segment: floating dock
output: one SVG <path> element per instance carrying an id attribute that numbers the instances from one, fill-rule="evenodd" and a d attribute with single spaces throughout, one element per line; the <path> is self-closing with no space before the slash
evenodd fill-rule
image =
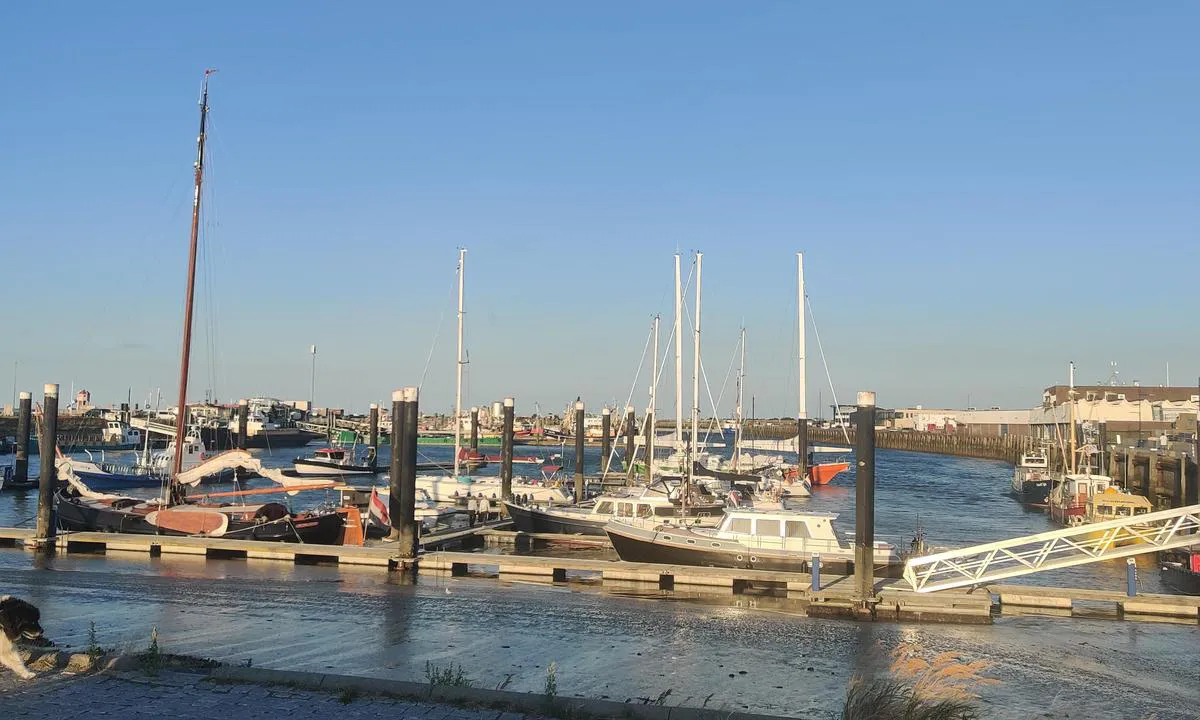
<path id="1" fill-rule="evenodd" d="M 598 584 L 615 589 L 672 591 L 699 594 L 766 596 L 794 601 L 796 609 L 813 616 L 905 621 L 990 623 L 995 616 L 1020 615 L 1107 617 L 1141 620 L 1200 622 L 1200 597 L 1141 593 L 1131 597 L 1119 593 L 1076 588 L 1000 585 L 918 594 L 900 579 L 880 579 L 875 586 L 876 597 L 866 607 L 854 597 L 853 576 L 824 575 L 820 589 L 813 590 L 809 574 L 638 563 L 599 559 L 439 551 L 427 551 L 418 558 L 418 572 L 457 576 L 478 575 L 546 582 Z M 134 553 L 156 556 L 179 554 L 218 559 L 272 560 L 305 564 L 334 564 L 398 569 L 406 566 L 390 542 L 363 547 L 268 542 L 212 538 L 81 532 L 59 535 L 55 542 L 60 552 L 93 554 Z M 0 547 L 35 548 L 35 531 L 22 528 L 0 528 Z M 459 532 L 464 536 L 474 533 L 514 542 L 519 534 L 490 528 L 475 528 Z M 580 543 L 582 537 L 539 535 L 540 540 Z"/>

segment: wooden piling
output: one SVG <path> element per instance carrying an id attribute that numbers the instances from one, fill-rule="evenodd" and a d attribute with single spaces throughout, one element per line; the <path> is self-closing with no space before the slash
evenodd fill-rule
<path id="1" fill-rule="evenodd" d="M 874 502 L 876 397 L 873 391 L 858 392 L 856 420 L 856 445 L 855 449 L 857 465 L 856 480 L 855 574 L 856 597 L 864 602 L 874 597 Z"/>
<path id="2" fill-rule="evenodd" d="M 19 486 L 27 482 L 28 478 L 28 466 L 30 427 L 32 400 L 31 393 L 21 392 L 19 396 L 18 425 L 14 465 L 14 481 Z"/>
<path id="3" fill-rule="evenodd" d="M 404 425 L 406 419 L 403 410 L 404 390 L 397 390 L 392 393 L 392 450 L 389 479 L 389 518 L 391 526 L 391 536 L 395 539 L 399 539 L 401 516 L 401 459 L 404 453 L 404 445 L 407 436 Z"/>
<path id="4" fill-rule="evenodd" d="M 804 417 L 799 417 L 797 424 L 797 441 L 798 463 L 799 477 L 802 478 L 806 477 L 808 472 L 808 451 L 809 445 L 808 420 Z"/>
<path id="5" fill-rule="evenodd" d="M 50 383 L 44 385 L 43 417 L 42 430 L 39 442 L 40 464 L 39 495 L 37 517 L 37 538 L 41 541 L 52 541 L 56 534 L 53 510 L 53 497 L 57 479 L 56 460 L 56 447 L 59 394 L 59 385 Z M 46 547 L 53 548 L 53 543 L 49 542 Z"/>
<path id="6" fill-rule="evenodd" d="M 479 407 L 472 407 L 470 410 L 470 440 L 469 445 L 471 452 L 472 459 L 478 454 L 479 426 Z"/>
<path id="7" fill-rule="evenodd" d="M 514 401 L 513 397 L 506 397 L 503 402 L 502 444 L 501 485 L 501 495 L 503 500 L 512 500 L 512 495 L 514 428 L 514 416 L 515 412 Z"/>
<path id="8" fill-rule="evenodd" d="M 372 403 L 369 407 L 368 423 L 369 425 L 368 464 L 373 468 L 377 466 L 377 462 L 379 431 L 379 408 L 378 404 Z"/>
<path id="9" fill-rule="evenodd" d="M 577 400 L 575 404 L 575 466 L 574 481 L 575 485 L 574 492 L 576 502 L 582 502 L 585 498 L 584 462 L 585 418 L 585 406 L 582 400 Z"/>
<path id="10" fill-rule="evenodd" d="M 602 430 L 601 453 L 601 474 L 607 474 L 609 467 L 609 460 L 612 448 L 611 425 L 611 410 L 607 407 L 602 408 Z"/>
<path id="11" fill-rule="evenodd" d="M 647 408 L 646 417 L 646 424 L 644 430 L 644 445 L 645 471 L 646 481 L 648 484 L 652 481 L 653 467 L 653 457 L 655 445 L 655 422 L 656 420 L 653 408 Z"/>
<path id="12" fill-rule="evenodd" d="M 419 538 L 419 530 L 415 516 L 415 491 L 419 414 L 419 392 L 417 387 L 406 387 L 402 392 L 402 403 L 404 439 L 400 455 L 401 524 L 399 530 L 398 554 L 400 558 L 409 560 L 417 558 Z"/>
<path id="13" fill-rule="evenodd" d="M 242 450 L 246 449 L 248 429 L 248 401 L 244 399 L 239 401 L 238 411 L 239 425 L 237 439 L 237 449 Z"/>
<path id="14" fill-rule="evenodd" d="M 627 479 L 631 479 L 633 471 L 633 464 L 635 452 L 635 440 L 636 434 L 635 419 L 636 421 L 634 410 L 632 406 L 626 406 L 625 417 L 625 455 L 624 459 Z"/>

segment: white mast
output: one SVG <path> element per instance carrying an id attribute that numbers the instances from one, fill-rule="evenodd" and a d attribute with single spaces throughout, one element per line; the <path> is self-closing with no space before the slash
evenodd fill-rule
<path id="1" fill-rule="evenodd" d="M 680 269 L 680 256 L 677 252 L 674 256 L 675 270 L 675 308 L 674 324 L 675 360 L 675 407 L 676 423 L 675 438 L 676 450 L 682 449 L 682 407 L 683 401 L 682 378 L 682 340 L 681 336 L 682 296 Z"/>
<path id="2" fill-rule="evenodd" d="M 736 419 L 735 438 L 733 459 L 734 465 L 734 471 L 738 471 L 740 466 L 743 419 L 743 402 L 745 367 L 745 354 L 746 350 L 745 343 L 746 334 L 744 326 L 741 330 L 741 337 L 740 342 L 741 350 L 739 370 L 737 378 Z"/>
<path id="3" fill-rule="evenodd" d="M 688 455 L 688 465 L 687 474 L 690 485 L 698 444 L 698 422 L 700 407 L 699 385 L 701 365 L 700 354 L 701 332 L 701 274 L 703 253 L 697 251 L 696 256 L 695 328 L 694 333 L 693 391 L 693 402 L 691 420 L 690 446 L 691 451 Z"/>
<path id="4" fill-rule="evenodd" d="M 1068 466 L 1069 472 L 1073 474 L 1077 472 L 1076 455 L 1075 403 L 1074 376 L 1074 365 L 1071 361 L 1069 364 L 1069 387 L 1068 398 L 1069 406 L 1068 410 L 1069 440 L 1070 460 Z"/>
<path id="5" fill-rule="evenodd" d="M 803 252 L 797 252 L 797 291 L 798 302 L 797 311 L 798 333 L 798 420 L 807 420 L 806 397 L 806 343 L 804 306 L 805 291 L 803 269 Z"/>
<path id="6" fill-rule="evenodd" d="M 655 432 L 655 426 L 657 419 L 656 397 L 657 387 L 659 380 L 659 363 L 658 359 L 659 347 L 659 333 L 660 316 L 656 314 L 653 320 L 653 337 L 652 376 L 649 397 L 649 405 L 647 415 L 649 423 L 648 430 L 646 434 L 645 455 L 647 471 L 647 481 L 652 480 Z"/>
<path id="7" fill-rule="evenodd" d="M 463 358 L 464 289 L 465 261 L 466 248 L 460 248 L 457 272 L 458 278 L 457 340 L 456 387 L 454 424 L 455 432 L 454 463 L 454 476 L 457 480 L 460 471 L 461 421 Z"/>

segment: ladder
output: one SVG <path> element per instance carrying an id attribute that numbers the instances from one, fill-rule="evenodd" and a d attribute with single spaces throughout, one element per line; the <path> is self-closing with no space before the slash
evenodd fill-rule
<path id="1" fill-rule="evenodd" d="M 1120 519 L 1078 526 L 912 558 L 906 562 L 904 577 L 916 592 L 929 592 L 982 584 L 1043 571 L 1088 564 L 1200 543 L 1200 504 Z"/>

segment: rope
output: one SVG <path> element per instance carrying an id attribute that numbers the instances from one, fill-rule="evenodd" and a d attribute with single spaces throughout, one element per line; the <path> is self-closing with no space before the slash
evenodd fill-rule
<path id="1" fill-rule="evenodd" d="M 632 398 L 636 390 L 641 371 L 645 364 L 646 357 L 651 346 L 653 331 L 653 326 L 647 334 L 646 342 L 643 349 L 625 406 L 628 407 L 632 405 Z M 607 464 L 602 459 L 601 468 L 601 480 L 607 477 L 611 468 L 611 460 L 616 457 L 617 443 L 611 443 Z M 621 437 L 621 431 L 625 427 L 626 415 L 622 407 L 621 419 L 617 426 L 615 436 Z M 632 467 L 632 458 L 627 458 L 626 463 Z"/>
<path id="2" fill-rule="evenodd" d="M 813 326 L 813 333 L 816 340 L 821 358 L 830 387 L 835 407 L 839 407 L 839 404 L 826 358 L 813 312 L 811 302 L 806 295 L 804 299 L 806 303 Z M 845 422 L 841 426 L 845 442 L 849 445 L 851 444 Z"/>

